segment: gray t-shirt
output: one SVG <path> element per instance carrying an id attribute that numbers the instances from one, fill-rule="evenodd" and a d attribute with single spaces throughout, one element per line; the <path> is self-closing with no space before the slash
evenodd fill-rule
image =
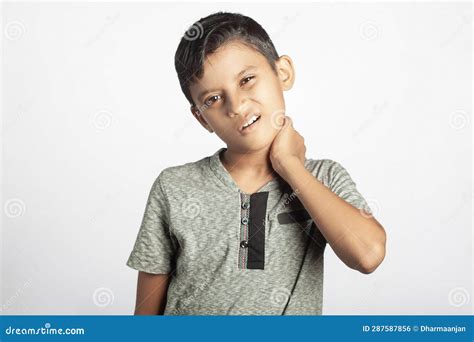
<path id="1" fill-rule="evenodd" d="M 165 315 L 322 315 L 324 250 L 327 242 L 290 186 L 278 175 L 253 194 L 246 194 L 241 191 L 221 162 L 219 155 L 227 148 L 221 148 L 211 156 L 192 162 L 163 169 L 153 184 L 149 195 L 140 229 L 132 251 L 126 264 L 133 269 L 154 274 L 171 274 L 171 280 L 168 288 Z M 314 160 L 306 159 L 305 168 L 327 187 L 354 207 L 371 212 L 369 207 L 346 170 L 338 163 L 329 159 Z"/>

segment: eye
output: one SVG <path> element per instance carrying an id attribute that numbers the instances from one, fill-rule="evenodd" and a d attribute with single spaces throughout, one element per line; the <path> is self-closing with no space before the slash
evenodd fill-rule
<path id="1" fill-rule="evenodd" d="M 243 78 L 240 83 L 240 86 L 243 86 L 244 85 L 255 77 L 256 76 L 248 76 L 244 78 Z"/>
<path id="2" fill-rule="evenodd" d="M 205 105 L 209 106 L 213 104 L 213 103 L 219 99 L 220 99 L 220 95 L 215 95 L 211 96 L 205 100 Z"/>

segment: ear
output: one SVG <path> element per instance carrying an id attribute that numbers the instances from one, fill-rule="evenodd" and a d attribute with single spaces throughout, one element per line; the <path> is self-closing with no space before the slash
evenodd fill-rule
<path id="1" fill-rule="evenodd" d="M 283 90 L 290 90 L 294 84 L 295 78 L 295 72 L 294 68 L 293 63 L 290 57 L 286 55 L 283 55 L 275 62 L 276 66 L 276 72 Z"/>
<path id="2" fill-rule="evenodd" d="M 195 105 L 191 105 L 190 110 L 193 115 L 203 127 L 211 133 L 213 133 L 214 132 L 207 122 L 202 114 L 202 113 Z"/>

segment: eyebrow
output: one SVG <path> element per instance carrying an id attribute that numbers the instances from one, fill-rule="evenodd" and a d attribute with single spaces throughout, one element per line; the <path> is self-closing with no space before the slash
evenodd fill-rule
<path id="1" fill-rule="evenodd" d="M 246 65 L 243 70 L 242 70 L 233 78 L 236 79 L 237 79 L 250 70 L 256 69 L 257 67 L 258 66 L 250 65 Z M 215 91 L 213 90 L 204 90 L 198 95 L 198 99 L 202 101 L 203 97 L 208 93 Z"/>

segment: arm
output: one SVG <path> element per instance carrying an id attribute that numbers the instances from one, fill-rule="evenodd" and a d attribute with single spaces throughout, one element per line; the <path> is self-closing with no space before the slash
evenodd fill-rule
<path id="1" fill-rule="evenodd" d="M 348 203 L 330 190 L 310 173 L 298 159 L 288 159 L 282 166 L 281 172 L 282 176 L 296 193 L 298 197 L 338 257 L 349 267 L 365 274 L 373 272 L 383 260 L 385 256 L 386 235 L 384 229 L 377 220 L 367 214 L 363 215 L 360 210 Z"/>
<path id="2" fill-rule="evenodd" d="M 166 296 L 170 278 L 170 274 L 153 274 L 139 271 L 138 276 L 137 286 L 136 305 L 134 315 L 162 315 L 166 305 Z"/>
<path id="3" fill-rule="evenodd" d="M 306 148 L 304 144 L 304 139 L 293 127 L 291 118 L 284 116 L 285 121 L 273 142 L 270 155 L 271 162 L 274 169 L 291 186 L 317 226 L 338 257 L 349 267 L 365 274 L 373 272 L 383 260 L 385 256 L 386 234 L 384 229 L 376 219 L 354 207 L 329 189 L 309 172 L 304 166 Z"/>

